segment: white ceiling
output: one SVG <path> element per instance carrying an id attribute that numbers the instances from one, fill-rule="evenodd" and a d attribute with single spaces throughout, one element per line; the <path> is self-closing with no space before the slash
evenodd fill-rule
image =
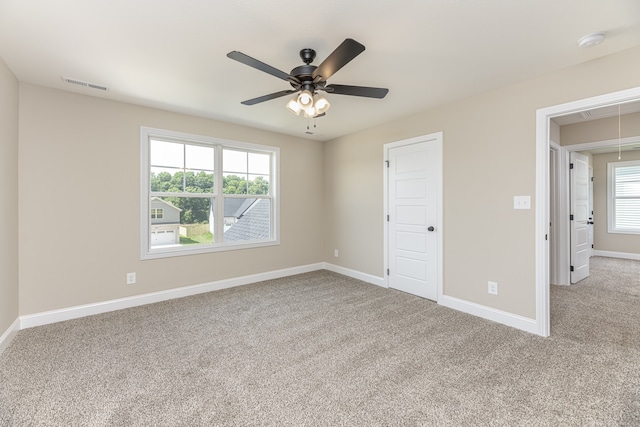
<path id="1" fill-rule="evenodd" d="M 326 0 L 314 3 L 247 0 L 220 1 L 204 0 L 175 1 L 161 0 L 0 0 L 0 56 L 20 81 L 127 102 L 166 109 L 319 140 L 327 140 L 489 90 L 640 45 L 640 0 L 353 0 Z M 315 135 L 305 135 L 307 120 L 291 114 L 284 107 L 288 96 L 252 106 L 240 105 L 241 101 L 290 88 L 286 82 L 227 58 L 226 54 L 235 49 L 286 72 L 301 64 L 298 51 L 308 47 L 317 50 L 316 66 L 346 38 L 353 38 L 366 46 L 366 50 L 328 80 L 334 84 L 387 87 L 391 92 L 382 100 L 327 94 L 332 105 L 326 116 L 317 120 Z M 592 32 L 606 32 L 607 38 L 600 46 L 579 50 L 575 41 Z M 62 76 L 108 87 L 107 92 L 65 83 Z"/>
<path id="2" fill-rule="evenodd" d="M 629 114 L 640 112 L 640 102 L 630 102 L 628 103 L 611 105 L 590 110 L 555 117 L 551 119 L 561 126 L 611 117 L 617 117 L 619 114 L 623 116 Z"/>

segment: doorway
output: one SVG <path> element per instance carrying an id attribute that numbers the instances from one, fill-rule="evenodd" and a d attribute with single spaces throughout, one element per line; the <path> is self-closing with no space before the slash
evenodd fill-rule
<path id="1" fill-rule="evenodd" d="M 552 275 L 550 271 L 550 246 L 549 242 L 550 226 L 550 165 L 549 155 L 551 147 L 550 140 L 550 122 L 552 118 L 607 106 L 640 101 L 640 87 L 541 109 L 537 110 L 536 145 L 536 239 L 536 321 L 537 333 L 542 336 L 550 336 L 550 279 Z M 561 235 L 558 241 L 559 247 L 563 240 Z M 560 214 L 560 221 L 564 220 Z M 566 215 L 566 222 L 570 217 Z"/>

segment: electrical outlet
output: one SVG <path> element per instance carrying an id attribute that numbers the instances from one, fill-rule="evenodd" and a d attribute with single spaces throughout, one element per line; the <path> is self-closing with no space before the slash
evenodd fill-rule
<path id="1" fill-rule="evenodd" d="M 339 256 L 339 251 L 338 249 L 334 249 L 334 257 L 338 258 Z"/>
<path id="2" fill-rule="evenodd" d="M 126 282 L 128 285 L 135 284 L 136 282 L 136 273 L 134 272 L 130 272 L 132 273 L 127 273 L 126 278 Z"/>
<path id="3" fill-rule="evenodd" d="M 498 293 L 498 283 L 496 282 L 488 281 L 488 293 L 493 295 L 497 295 Z"/>

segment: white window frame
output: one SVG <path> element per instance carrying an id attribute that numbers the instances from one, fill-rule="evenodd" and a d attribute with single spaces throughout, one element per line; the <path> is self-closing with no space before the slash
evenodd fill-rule
<path id="1" fill-rule="evenodd" d="M 632 160 L 634 161 L 615 162 L 607 163 L 607 189 L 608 231 L 609 233 L 622 234 L 640 234 L 640 230 L 636 229 L 622 228 L 616 227 L 616 221 L 615 202 L 616 198 L 615 191 L 615 170 L 621 167 L 640 166 L 640 160 Z"/>
<path id="2" fill-rule="evenodd" d="M 234 250 L 280 245 L 279 232 L 280 227 L 279 216 L 280 207 L 279 198 L 279 148 L 277 147 L 235 141 L 142 126 L 140 132 L 140 216 L 141 220 L 140 247 L 142 260 L 209 253 Z M 211 244 L 206 244 L 152 248 L 150 240 L 151 217 L 150 212 L 150 139 L 157 139 L 189 144 L 211 146 L 216 148 L 214 175 L 214 193 L 210 196 L 216 200 L 215 212 L 219 212 L 215 226 L 215 235 L 223 235 L 224 225 L 224 198 L 232 195 L 224 195 L 222 189 L 223 180 L 222 171 L 222 152 L 224 148 L 253 152 L 271 154 L 271 173 L 269 185 L 270 192 L 268 196 L 255 195 L 256 197 L 269 198 L 271 202 L 271 222 L 270 239 L 238 242 L 223 242 L 215 241 Z"/>

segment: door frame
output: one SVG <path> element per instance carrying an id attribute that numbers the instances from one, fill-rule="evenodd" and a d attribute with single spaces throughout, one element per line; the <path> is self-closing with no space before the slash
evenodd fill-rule
<path id="1" fill-rule="evenodd" d="M 443 236 L 444 232 L 443 225 L 443 132 L 438 132 L 384 144 L 383 149 L 383 190 L 384 196 L 383 206 L 384 236 L 383 250 L 384 268 L 383 273 L 385 287 L 389 288 L 389 276 L 387 273 L 389 266 L 389 222 L 386 220 L 389 214 L 389 190 L 388 185 L 389 171 L 388 162 L 390 149 L 414 144 L 422 142 L 427 142 L 436 144 L 437 166 L 436 175 L 437 201 L 436 216 L 437 260 L 436 264 L 437 276 L 436 302 L 440 304 L 443 294 Z"/>
<path id="2" fill-rule="evenodd" d="M 640 87 L 629 89 L 539 109 L 536 112 L 536 190 L 535 231 L 536 311 L 536 331 L 539 336 L 550 336 L 550 295 L 549 272 L 549 222 L 550 216 L 549 203 L 549 161 L 550 139 L 550 122 L 551 118 L 601 107 L 640 100 Z"/>
<path id="3" fill-rule="evenodd" d="M 553 284 L 562 285 L 570 285 L 570 235 L 569 230 L 570 226 L 569 215 L 570 208 L 569 195 L 569 177 L 570 153 L 574 151 L 588 151 L 594 149 L 608 147 L 632 145 L 637 145 L 640 141 L 640 136 L 621 138 L 620 140 L 615 139 L 576 144 L 565 146 L 557 146 L 560 153 L 561 160 L 559 173 L 562 179 L 557 182 L 556 193 L 557 197 L 556 204 L 558 211 L 557 228 L 563 232 L 558 234 L 561 236 L 557 241 L 557 246 L 555 270 L 551 269 L 551 277 L 557 277 L 558 282 Z"/>

